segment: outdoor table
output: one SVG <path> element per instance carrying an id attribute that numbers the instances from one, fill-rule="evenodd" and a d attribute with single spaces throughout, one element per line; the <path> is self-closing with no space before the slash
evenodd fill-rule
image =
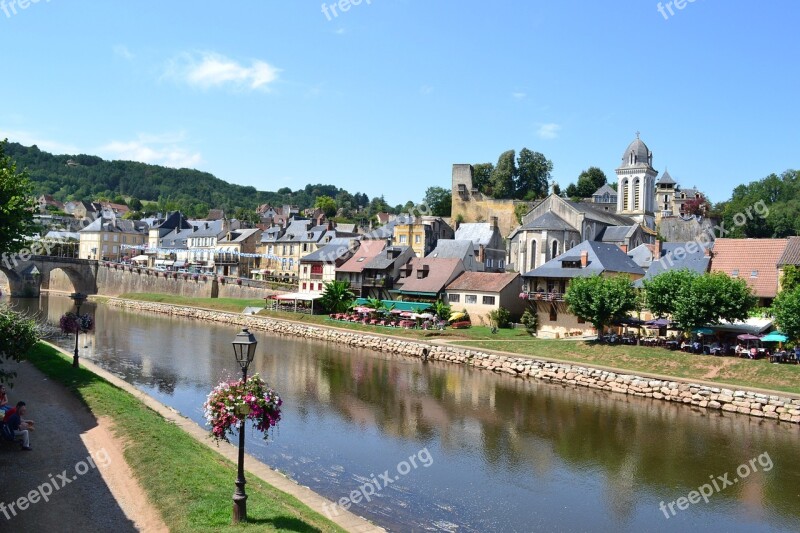
<path id="1" fill-rule="evenodd" d="M 679 345 L 678 341 L 668 341 L 665 343 L 665 347 L 670 350 L 675 350 L 679 349 Z"/>

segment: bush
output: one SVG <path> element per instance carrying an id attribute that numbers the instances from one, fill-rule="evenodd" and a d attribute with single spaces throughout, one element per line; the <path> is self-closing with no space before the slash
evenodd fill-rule
<path id="1" fill-rule="evenodd" d="M 511 320 L 511 315 L 509 311 L 503 307 L 499 307 L 499 308 L 488 313 L 489 321 L 495 326 L 499 328 L 510 328 Z"/>
<path id="2" fill-rule="evenodd" d="M 538 332 L 539 323 L 537 314 L 529 309 L 526 309 L 522 316 L 520 320 L 525 327 L 526 332 L 531 336 L 535 336 Z"/>
<path id="3" fill-rule="evenodd" d="M 0 306 L 0 362 L 7 360 L 20 361 L 25 354 L 38 342 L 40 335 L 35 321 L 4 306 Z M 17 375 L 13 372 L 8 372 L 0 369 L 0 383 L 10 382 L 10 379 Z"/>

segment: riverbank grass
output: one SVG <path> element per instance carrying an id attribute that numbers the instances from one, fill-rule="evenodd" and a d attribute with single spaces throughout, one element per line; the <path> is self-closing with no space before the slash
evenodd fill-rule
<path id="1" fill-rule="evenodd" d="M 264 299 L 209 298 L 185 297 L 184 296 L 149 293 L 128 293 L 120 296 L 118 298 L 133 300 L 204 308 L 227 312 L 240 313 L 247 307 L 252 307 L 263 308 L 265 303 Z"/>
<path id="2" fill-rule="evenodd" d="M 148 495 L 150 503 L 159 510 L 164 521 L 173 532 L 206 532 L 252 530 L 306 532 L 345 531 L 294 498 L 252 476 L 247 478 L 248 508 L 248 523 L 231 526 L 231 501 L 236 475 L 236 466 L 148 408 L 131 395 L 83 368 L 72 369 L 71 360 L 52 347 L 39 342 L 30 353 L 27 359 L 51 379 L 68 387 L 97 416 L 111 417 L 116 436 L 126 443 L 125 458 Z"/>

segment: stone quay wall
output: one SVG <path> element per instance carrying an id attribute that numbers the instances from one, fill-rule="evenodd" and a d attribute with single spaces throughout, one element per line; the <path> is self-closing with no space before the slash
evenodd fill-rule
<path id="1" fill-rule="evenodd" d="M 497 354 L 462 347 L 434 344 L 388 336 L 368 334 L 265 317 L 241 315 L 181 306 L 110 298 L 108 304 L 116 307 L 188 318 L 226 323 L 281 335 L 297 336 L 429 360 L 462 364 L 526 379 L 535 379 L 570 386 L 577 386 L 652 399 L 679 403 L 716 411 L 742 414 L 783 423 L 800 424 L 800 398 L 689 382 L 658 379 L 566 363 Z"/>

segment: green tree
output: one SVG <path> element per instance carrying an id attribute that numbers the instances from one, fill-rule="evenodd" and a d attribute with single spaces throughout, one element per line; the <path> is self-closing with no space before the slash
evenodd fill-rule
<path id="1" fill-rule="evenodd" d="M 351 291 L 349 282 L 336 280 L 324 283 L 324 290 L 320 300 L 323 309 L 328 313 L 341 313 L 347 311 L 352 305 L 355 299 L 355 294 Z"/>
<path id="2" fill-rule="evenodd" d="M 5 253 L 19 252 L 25 245 L 25 237 L 30 235 L 33 224 L 33 216 L 34 202 L 30 195 L 31 187 L 28 174 L 26 170 L 18 172 L 16 162 L 5 154 L 6 140 L 0 143 L 0 252 Z"/>
<path id="3" fill-rule="evenodd" d="M 517 174 L 517 170 L 515 160 L 515 150 L 510 150 L 501 154 L 495 167 L 492 172 L 490 180 L 492 190 L 491 194 L 494 198 L 503 199 L 509 199 L 514 197 L 516 190 L 515 182 Z"/>
<path id="4" fill-rule="evenodd" d="M 314 204 L 315 208 L 321 209 L 327 218 L 331 218 L 335 216 L 337 211 L 337 205 L 335 200 L 329 196 L 323 195 L 317 197 Z"/>
<path id="5" fill-rule="evenodd" d="M 787 335 L 791 340 L 795 341 L 800 340 L 800 287 L 796 286 L 789 290 L 784 289 L 778 294 L 773 303 L 772 307 L 776 322 L 781 332 Z"/>
<path id="6" fill-rule="evenodd" d="M 565 296 L 565 300 L 571 313 L 592 323 L 598 334 L 599 339 L 602 335 L 605 327 L 614 321 L 624 318 L 630 312 L 636 309 L 637 299 L 636 293 L 628 277 L 624 276 L 618 276 L 606 278 L 595 275 L 588 277 L 578 277 L 570 281 Z"/>
<path id="7" fill-rule="evenodd" d="M 791 291 L 800 286 L 800 268 L 794 265 L 785 265 L 781 279 L 781 291 Z"/>
<path id="8" fill-rule="evenodd" d="M 524 147 L 519 153 L 517 160 L 517 171 L 515 179 L 515 191 L 514 198 L 520 199 L 530 200 L 547 197 L 553 164 L 544 155 L 538 152 L 534 152 Z"/>
<path id="9" fill-rule="evenodd" d="M 518 224 L 522 224 L 522 220 L 525 215 L 531 210 L 529 204 L 516 204 L 514 208 L 515 217 L 518 223 Z"/>
<path id="10" fill-rule="evenodd" d="M 532 312 L 531 308 L 526 309 L 521 318 L 520 321 L 525 327 L 526 332 L 530 335 L 534 336 L 538 333 L 539 325 L 538 315 L 535 309 Z"/>
<path id="11" fill-rule="evenodd" d="M 703 326 L 717 324 L 721 321 L 727 321 L 746 320 L 749 316 L 749 312 L 755 305 L 757 300 L 743 279 L 732 279 L 722 272 L 708 273 L 693 277 L 690 283 L 683 287 L 676 299 L 672 316 L 674 322 L 687 331 Z"/>
<path id="12" fill-rule="evenodd" d="M 645 298 L 644 305 L 657 317 L 664 317 L 673 314 L 680 296 L 690 289 L 694 279 L 698 274 L 687 269 L 669 270 L 661 273 L 643 282 Z"/>
<path id="13" fill-rule="evenodd" d="M 134 197 L 132 197 L 128 202 L 128 204 L 127 204 L 129 208 L 135 211 L 141 211 L 143 207 L 141 202 L 138 198 Z"/>
<path id="14" fill-rule="evenodd" d="M 425 192 L 424 201 L 433 216 L 448 217 L 451 215 L 452 207 L 452 196 L 450 190 L 440 187 L 430 187 Z"/>
<path id="15" fill-rule="evenodd" d="M 491 163 L 480 163 L 473 165 L 473 187 L 477 189 L 482 193 L 487 194 L 491 194 L 490 185 L 491 187 L 491 177 L 495 166 Z"/>
<path id="16" fill-rule="evenodd" d="M 432 312 L 441 320 L 448 320 L 452 312 L 451 306 L 445 302 L 441 300 L 437 300 L 431 307 Z"/>
<path id="17" fill-rule="evenodd" d="M 488 317 L 491 324 L 495 327 L 502 329 L 509 328 L 511 323 L 511 316 L 509 311 L 503 307 L 499 307 L 498 309 L 493 310 L 488 313 Z"/>
<path id="18" fill-rule="evenodd" d="M 578 178 L 576 189 L 576 195 L 582 198 L 590 197 L 595 191 L 607 183 L 607 178 L 603 171 L 597 167 L 590 167 L 589 169 L 582 171 Z"/>
<path id="19" fill-rule="evenodd" d="M 0 309 L 0 363 L 8 361 L 20 361 L 39 339 L 39 331 L 35 322 L 3 305 Z M 16 372 L 10 372 L 0 368 L 0 383 L 7 383 L 16 376 Z"/>

